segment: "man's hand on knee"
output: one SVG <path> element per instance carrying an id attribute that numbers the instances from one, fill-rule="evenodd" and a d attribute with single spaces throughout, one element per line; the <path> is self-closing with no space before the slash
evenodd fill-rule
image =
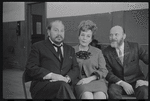
<path id="1" fill-rule="evenodd" d="M 135 88 L 137 88 L 139 86 L 143 86 L 144 85 L 148 86 L 148 81 L 142 80 L 137 80 L 136 83 Z"/>
<path id="2" fill-rule="evenodd" d="M 61 81 L 67 82 L 67 79 L 63 76 L 59 74 L 53 73 L 52 73 L 50 82 Z"/>
<path id="3" fill-rule="evenodd" d="M 130 95 L 134 93 L 133 87 L 128 83 L 124 81 L 123 80 L 120 84 L 128 95 Z"/>

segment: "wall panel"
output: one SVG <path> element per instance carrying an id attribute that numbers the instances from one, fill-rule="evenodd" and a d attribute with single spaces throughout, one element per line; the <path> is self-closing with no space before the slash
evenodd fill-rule
<path id="1" fill-rule="evenodd" d="M 9 22 L 3 23 L 3 66 L 4 70 L 6 68 L 17 68 L 24 69 L 26 63 L 27 57 L 27 40 L 25 28 L 26 28 L 25 26 L 25 22 L 23 21 L 21 21 L 20 24 L 21 27 L 20 28 L 21 33 L 20 36 L 17 36 L 16 30 L 17 28 L 17 22 Z"/>
<path id="2" fill-rule="evenodd" d="M 119 11 L 115 12 L 112 12 L 112 26 L 118 25 L 124 27 L 124 11 Z"/>
<path id="3" fill-rule="evenodd" d="M 25 20 L 25 6 L 24 2 L 3 2 L 3 22 L 9 22 L 20 21 Z"/>
<path id="4" fill-rule="evenodd" d="M 125 11 L 124 14 L 124 23 L 125 29 L 127 36 L 126 40 L 137 42 L 140 44 L 148 44 L 149 36 L 148 38 L 149 34 L 149 26 L 148 28 L 149 24 L 148 26 L 149 19 L 148 14 L 149 14 L 148 10 L 149 11 L 148 9 L 142 9 L 144 10 L 139 10 Z"/>
<path id="5" fill-rule="evenodd" d="M 56 19 L 59 19 L 63 21 L 66 28 L 66 33 L 65 42 L 68 43 L 75 44 L 73 43 L 78 43 L 78 28 L 77 28 L 79 24 L 82 20 L 86 20 L 89 19 L 96 23 L 98 28 L 97 33 L 95 36 L 95 37 L 100 43 L 105 44 L 109 44 L 109 32 L 112 26 L 116 25 L 120 25 L 123 26 L 126 32 L 127 36 L 126 40 L 131 41 L 137 42 L 140 44 L 148 44 L 148 9 L 139 9 L 141 10 L 124 11 L 120 11 L 109 13 L 95 14 L 79 16 L 62 17 L 54 18 L 48 18 L 47 22 L 49 22 Z"/>

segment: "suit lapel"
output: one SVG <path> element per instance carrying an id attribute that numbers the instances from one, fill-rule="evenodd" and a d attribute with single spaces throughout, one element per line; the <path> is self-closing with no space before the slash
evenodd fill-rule
<path id="1" fill-rule="evenodd" d="M 46 45 L 49 50 L 50 48 L 50 50 L 58 60 L 59 60 L 59 59 L 58 55 L 53 46 L 49 39 L 47 38 L 45 41 L 45 45 Z"/>
<path id="2" fill-rule="evenodd" d="M 62 68 L 63 68 L 69 56 L 67 47 L 64 43 L 63 46 L 63 50 L 64 54 L 63 59 Z"/>
<path id="3" fill-rule="evenodd" d="M 118 56 L 116 51 L 115 48 L 112 48 L 112 50 L 113 56 L 120 65 L 124 65 L 121 63 L 121 61 Z"/>
<path id="4" fill-rule="evenodd" d="M 127 61 L 130 54 L 130 50 L 129 46 L 127 42 L 125 42 L 124 51 L 124 65 L 125 65 Z"/>

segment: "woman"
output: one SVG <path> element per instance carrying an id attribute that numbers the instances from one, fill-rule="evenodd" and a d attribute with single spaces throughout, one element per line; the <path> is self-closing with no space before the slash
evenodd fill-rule
<path id="1" fill-rule="evenodd" d="M 96 28 L 96 24 L 89 20 L 85 21 L 82 21 L 79 26 L 79 45 L 75 46 L 74 47 L 76 54 L 78 65 L 79 63 L 80 71 L 79 81 L 76 85 L 75 88 L 77 99 L 104 99 L 108 98 L 107 91 L 107 84 L 105 78 L 108 72 L 105 66 L 106 65 L 105 60 L 104 58 L 101 50 L 97 48 L 90 45 L 89 45 L 92 40 L 94 37 L 95 32 L 97 27 Z"/>

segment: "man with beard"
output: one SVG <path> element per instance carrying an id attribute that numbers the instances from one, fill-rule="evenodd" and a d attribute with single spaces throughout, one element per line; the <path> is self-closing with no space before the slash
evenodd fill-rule
<path id="1" fill-rule="evenodd" d="M 32 81 L 30 89 L 31 95 L 33 99 L 75 99 L 75 97 L 72 90 L 74 84 L 75 85 L 78 81 L 77 82 L 77 77 L 79 74 L 79 69 L 75 55 L 75 53 L 74 49 L 70 46 L 69 46 L 64 43 L 63 44 L 65 29 L 64 31 L 64 26 L 62 22 L 63 21 L 57 20 L 55 21 L 54 21 L 49 24 L 47 29 L 48 37 L 47 39 L 36 43 L 32 45 L 30 54 L 29 55 L 29 56 L 26 67 L 26 75 L 28 75 L 31 79 L 32 77 Z"/>
<path id="2" fill-rule="evenodd" d="M 148 52 L 146 51 L 136 43 L 132 42 L 124 41 L 126 37 L 126 35 L 122 27 L 117 25 L 111 28 L 110 33 L 109 40 L 110 38 L 110 45 L 106 48 L 103 51 L 104 56 L 106 61 L 106 66 L 108 70 L 109 71 L 107 77 L 106 75 L 106 80 L 108 80 L 109 84 L 108 94 L 110 99 L 122 99 L 122 94 L 133 95 L 133 94 L 135 95 L 137 99 L 148 99 L 148 81 L 146 81 L 146 80 L 143 73 L 142 72 L 139 65 L 139 60 L 141 60 L 146 64 L 148 64 Z"/>

